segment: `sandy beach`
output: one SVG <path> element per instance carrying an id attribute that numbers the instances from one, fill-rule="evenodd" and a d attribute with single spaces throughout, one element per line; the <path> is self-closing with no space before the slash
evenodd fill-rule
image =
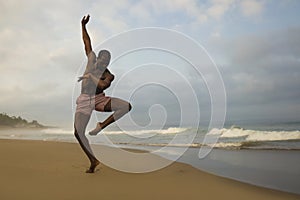
<path id="1" fill-rule="evenodd" d="M 57 142 L 32 141 L 20 140 L 0 140 L 0 156 L 1 154 L 0 175 L 1 179 L 0 186 L 0 199 L 6 200 L 7 199 L 71 199 L 73 200 L 80 199 L 183 199 L 187 198 L 192 199 L 241 199 L 245 200 L 249 199 L 274 200 L 279 199 L 283 200 L 296 199 L 300 199 L 300 196 L 283 192 L 258 187 L 246 184 L 209 174 L 196 169 L 186 164 L 176 162 L 163 169 L 154 172 L 139 174 L 126 173 L 115 170 L 102 164 L 94 174 L 88 174 L 84 173 L 89 164 L 87 159 L 81 150 L 78 144 Z M 113 147 L 109 151 L 114 152 Z M 152 159 L 156 159 L 155 155 Z"/>

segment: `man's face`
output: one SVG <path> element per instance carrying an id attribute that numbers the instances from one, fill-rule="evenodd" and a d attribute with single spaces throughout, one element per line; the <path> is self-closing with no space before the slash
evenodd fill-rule
<path id="1" fill-rule="evenodd" d="M 97 68 L 105 68 L 109 65 L 110 59 L 109 55 L 107 53 L 103 53 L 102 55 L 98 57 L 96 62 Z"/>

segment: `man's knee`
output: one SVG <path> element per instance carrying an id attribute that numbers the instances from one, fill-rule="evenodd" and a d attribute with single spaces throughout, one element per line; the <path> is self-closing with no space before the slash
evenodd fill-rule
<path id="1" fill-rule="evenodd" d="M 128 105 L 128 113 L 132 108 L 132 106 L 129 102 Z"/>
<path id="2" fill-rule="evenodd" d="M 75 126 L 74 129 L 74 134 L 76 138 L 79 138 L 79 135 L 77 130 Z"/>
<path id="3" fill-rule="evenodd" d="M 131 104 L 129 103 L 127 103 L 123 105 L 120 109 L 124 111 L 125 112 L 129 112 L 132 108 Z"/>
<path id="4" fill-rule="evenodd" d="M 125 109 L 128 113 L 132 108 L 132 105 L 129 103 L 128 102 L 126 106 L 124 106 L 124 111 Z"/>
<path id="5" fill-rule="evenodd" d="M 84 134 L 85 130 L 85 128 L 79 124 L 80 125 L 74 125 L 74 134 L 77 139 L 80 135 Z"/>

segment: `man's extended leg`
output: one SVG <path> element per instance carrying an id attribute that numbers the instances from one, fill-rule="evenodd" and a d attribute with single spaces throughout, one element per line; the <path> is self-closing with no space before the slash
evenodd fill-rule
<path id="1" fill-rule="evenodd" d="M 85 135 L 85 133 L 86 127 L 91 116 L 83 114 L 79 112 L 75 114 L 75 119 L 74 126 L 75 130 L 74 132 L 75 136 L 79 143 L 81 147 L 89 159 L 91 164 L 89 169 L 85 172 L 89 173 L 93 173 L 97 165 L 101 164 L 100 163 L 96 158 L 93 153 L 89 144 L 88 140 Z"/>
<path id="2" fill-rule="evenodd" d="M 112 97 L 109 102 L 105 105 L 104 110 L 105 112 L 109 112 L 114 111 L 114 113 L 108 117 L 105 121 L 97 123 L 96 128 L 88 133 L 91 135 L 95 135 L 110 124 L 116 121 L 122 117 L 124 115 L 132 109 L 131 104 L 128 102 L 118 98 L 114 98 Z M 103 111 L 100 109 L 101 108 L 96 106 L 95 109 L 95 110 L 99 111 Z"/>

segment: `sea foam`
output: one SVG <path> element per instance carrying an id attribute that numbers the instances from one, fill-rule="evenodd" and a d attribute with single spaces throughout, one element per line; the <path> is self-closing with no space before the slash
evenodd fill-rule
<path id="1" fill-rule="evenodd" d="M 300 131 L 269 131 L 249 130 L 245 130 L 241 128 L 233 127 L 229 129 L 224 128 L 222 129 L 213 129 L 207 134 L 210 135 L 219 135 L 220 138 L 230 138 L 245 137 L 246 142 L 247 141 L 274 141 L 295 140 L 299 140 L 300 138 Z"/>

